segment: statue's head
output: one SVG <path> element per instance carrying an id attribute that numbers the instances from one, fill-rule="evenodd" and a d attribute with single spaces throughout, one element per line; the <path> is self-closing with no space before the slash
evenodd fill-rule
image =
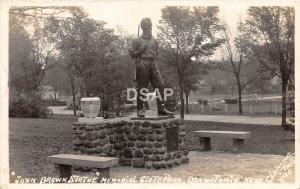
<path id="1" fill-rule="evenodd" d="M 140 25 L 142 29 L 144 34 L 152 35 L 152 23 L 150 18 L 143 18 L 140 23 Z"/>

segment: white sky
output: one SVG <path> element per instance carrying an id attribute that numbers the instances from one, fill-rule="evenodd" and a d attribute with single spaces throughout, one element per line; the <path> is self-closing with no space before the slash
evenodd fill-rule
<path id="1" fill-rule="evenodd" d="M 165 6 L 178 6 L 182 5 L 187 6 L 189 5 L 194 6 L 206 6 L 206 4 L 179 4 L 178 2 L 174 3 L 159 1 L 154 1 L 150 3 L 146 1 L 135 1 L 131 2 L 129 1 L 123 2 L 117 1 L 119 2 L 100 2 L 95 4 L 85 5 L 83 6 L 91 17 L 97 20 L 101 20 L 106 22 L 108 27 L 116 29 L 118 25 L 119 26 L 130 34 L 137 35 L 138 30 L 138 26 L 142 18 L 146 17 L 150 17 L 152 21 L 153 27 L 153 34 L 156 38 L 157 32 L 157 26 L 159 22 L 161 15 L 161 9 Z M 237 22 L 241 19 L 245 19 L 247 10 L 249 6 L 245 3 L 233 2 L 227 1 L 227 2 L 215 4 L 207 4 L 210 5 L 219 6 L 220 11 L 219 16 L 221 22 L 225 22 L 228 26 L 233 36 L 234 36 L 236 30 Z M 222 48 L 218 48 L 215 52 L 211 59 L 219 60 L 223 58 L 223 53 Z"/>
<path id="2" fill-rule="evenodd" d="M 143 1 L 139 2 L 137 1 L 131 2 L 125 1 L 127 2 L 100 2 L 96 4 L 86 5 L 84 7 L 87 11 L 91 17 L 97 20 L 101 20 L 107 22 L 108 27 L 115 28 L 118 24 L 122 28 L 126 30 L 130 34 L 137 35 L 138 25 L 141 19 L 145 17 L 149 17 L 152 19 L 153 27 L 153 33 L 155 37 L 157 31 L 156 27 L 161 16 L 161 10 L 164 6 L 169 5 L 180 5 L 179 3 L 175 4 L 158 1 L 151 2 L 151 3 Z M 246 15 L 247 5 L 238 3 L 232 3 L 229 2 L 221 4 L 214 4 L 219 5 L 220 13 L 220 18 L 225 21 L 234 33 L 236 27 L 236 23 L 239 21 L 239 17 L 244 18 Z M 190 5 L 195 5 L 194 3 Z"/>

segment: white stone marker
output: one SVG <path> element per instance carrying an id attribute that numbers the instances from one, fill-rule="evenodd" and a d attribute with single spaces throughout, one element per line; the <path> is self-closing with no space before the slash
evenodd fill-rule
<path id="1" fill-rule="evenodd" d="M 146 116 L 149 115 L 153 116 L 158 115 L 157 112 L 157 102 L 156 93 L 154 92 L 152 93 L 147 93 L 147 97 L 148 101 L 147 101 L 149 105 L 150 110 L 148 110 L 145 112 Z"/>
<path id="2" fill-rule="evenodd" d="M 103 118 L 101 117 L 97 117 L 98 114 L 100 109 L 100 98 L 96 97 L 83 97 L 85 98 L 81 98 L 81 110 L 83 111 L 84 117 L 79 118 L 78 121 L 81 122 L 97 122 L 103 120 Z"/>

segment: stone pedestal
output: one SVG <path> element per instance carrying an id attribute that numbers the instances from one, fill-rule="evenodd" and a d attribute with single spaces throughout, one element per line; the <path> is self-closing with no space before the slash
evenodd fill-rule
<path id="1" fill-rule="evenodd" d="M 142 119 L 136 118 L 116 118 L 108 120 L 102 120 L 98 122 L 83 122 L 82 120 L 79 122 L 73 123 L 74 136 L 73 145 L 73 150 L 78 154 L 88 154 L 102 156 L 119 157 L 119 165 L 126 165 L 136 167 L 154 168 L 156 169 L 173 167 L 185 163 L 189 162 L 188 151 L 185 145 L 185 126 L 181 124 L 181 119 L 178 117 L 160 117 L 154 116 L 147 119 L 147 117 Z"/>
<path id="2" fill-rule="evenodd" d="M 95 124 L 99 123 L 103 121 L 103 117 L 88 118 L 86 117 L 80 117 L 79 119 L 78 117 L 78 122 L 81 123 L 87 123 L 85 124 L 95 123 Z"/>

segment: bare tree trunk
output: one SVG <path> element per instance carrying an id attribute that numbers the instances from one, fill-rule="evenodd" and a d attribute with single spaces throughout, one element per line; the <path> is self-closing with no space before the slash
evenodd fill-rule
<path id="1" fill-rule="evenodd" d="M 57 101 L 57 94 L 58 90 L 55 86 L 54 93 L 54 100 Z"/>
<path id="2" fill-rule="evenodd" d="M 282 78 L 282 118 L 281 125 L 282 127 L 286 127 L 286 118 L 287 114 L 286 109 L 286 101 L 287 85 L 287 81 L 283 76 Z"/>
<path id="3" fill-rule="evenodd" d="M 87 97 L 87 91 L 86 86 L 84 81 L 82 79 L 81 89 L 80 87 L 81 97 Z"/>
<path id="4" fill-rule="evenodd" d="M 71 70 L 67 70 L 68 72 L 69 77 L 71 85 L 72 96 L 73 100 L 72 98 L 73 102 L 73 115 L 76 116 L 77 114 L 76 99 L 76 93 L 75 88 L 76 90 L 74 82 L 74 75 L 72 75 Z"/>
<path id="5" fill-rule="evenodd" d="M 242 97 L 241 92 L 243 91 L 239 90 L 238 94 L 239 92 L 239 115 L 242 115 L 243 114 L 242 105 Z"/>
<path id="6" fill-rule="evenodd" d="M 183 89 L 183 83 L 181 78 L 179 78 L 180 82 L 179 80 L 180 93 L 180 97 L 181 105 L 180 114 L 181 118 L 184 118 L 184 96 L 183 92 L 184 94 Z"/>
<path id="7" fill-rule="evenodd" d="M 238 96 L 239 110 L 239 115 L 242 115 L 243 114 L 242 105 L 242 88 L 239 78 L 237 78 L 238 90 Z"/>
<path id="8" fill-rule="evenodd" d="M 186 103 L 186 113 L 189 114 L 190 113 L 189 110 L 189 102 L 188 97 L 189 97 L 188 93 L 185 93 Z"/>
<path id="9" fill-rule="evenodd" d="M 75 88 L 74 90 L 72 86 L 72 91 L 73 105 L 73 115 L 76 116 L 77 115 L 77 111 L 76 113 L 77 110 L 76 103 L 76 97 Z"/>

